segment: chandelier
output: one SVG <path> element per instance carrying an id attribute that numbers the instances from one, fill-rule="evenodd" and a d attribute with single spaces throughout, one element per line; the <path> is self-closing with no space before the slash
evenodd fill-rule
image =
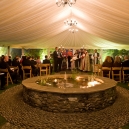
<path id="1" fill-rule="evenodd" d="M 73 26 L 78 24 L 77 23 L 76 21 L 71 19 L 71 20 L 68 19 L 64 21 L 64 24 L 69 26 Z"/>
<path id="2" fill-rule="evenodd" d="M 76 0 L 56 0 L 56 3 L 59 8 L 62 4 L 63 8 L 67 3 L 70 7 L 77 2 L 76 1 Z"/>
<path id="3" fill-rule="evenodd" d="M 78 29 L 72 29 L 74 28 L 68 30 L 72 33 L 74 33 L 78 31 Z"/>

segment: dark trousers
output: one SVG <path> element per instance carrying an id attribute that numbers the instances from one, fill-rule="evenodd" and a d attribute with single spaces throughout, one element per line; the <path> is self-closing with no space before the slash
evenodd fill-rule
<path id="1" fill-rule="evenodd" d="M 62 62 L 62 58 L 58 58 L 58 67 L 59 69 L 57 70 L 61 71 Z"/>
<path id="2" fill-rule="evenodd" d="M 68 56 L 68 68 L 71 68 L 71 62 L 70 59 L 71 61 L 71 56 Z"/>
<path id="3" fill-rule="evenodd" d="M 57 59 L 54 59 L 54 72 L 58 72 L 57 71 L 58 64 Z"/>

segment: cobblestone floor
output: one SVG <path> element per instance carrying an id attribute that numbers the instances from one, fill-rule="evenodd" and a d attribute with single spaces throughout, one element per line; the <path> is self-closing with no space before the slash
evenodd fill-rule
<path id="1" fill-rule="evenodd" d="M 119 87 L 117 87 L 118 97 L 115 103 L 111 106 L 105 109 L 99 111 L 88 113 L 56 113 L 48 112 L 35 108 L 32 107 L 25 103 L 24 102 L 22 96 L 22 85 L 18 85 L 18 86 L 11 88 L 0 94 L 0 113 L 8 122 L 1 128 L 4 129 L 121 129 L 120 127 L 128 123 L 129 123 L 129 91 L 123 88 Z"/>

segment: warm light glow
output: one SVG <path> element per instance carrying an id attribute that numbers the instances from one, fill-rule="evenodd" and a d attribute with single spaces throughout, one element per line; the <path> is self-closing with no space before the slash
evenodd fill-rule
<path id="1" fill-rule="evenodd" d="M 62 4 L 63 8 L 67 3 L 70 7 L 77 2 L 76 1 L 76 0 L 56 0 L 56 3 L 59 8 Z"/>
<path id="2" fill-rule="evenodd" d="M 83 77 L 78 76 L 77 75 L 76 80 L 80 81 L 79 80 Z"/>
<path id="3" fill-rule="evenodd" d="M 65 71 L 64 80 L 67 80 L 67 76 Z"/>
<path id="4" fill-rule="evenodd" d="M 54 79 L 54 82 L 57 82 L 57 79 Z"/>
<path id="5" fill-rule="evenodd" d="M 76 26 L 77 25 L 77 21 L 72 19 L 70 20 L 68 19 L 64 21 L 64 24 L 68 26 Z"/>
<path id="6" fill-rule="evenodd" d="M 98 84 L 100 84 L 100 83 L 96 81 L 91 81 L 93 82 L 88 82 L 88 84 L 87 88 L 92 87 L 93 87 Z"/>
<path id="7" fill-rule="evenodd" d="M 70 32 L 73 33 L 77 32 L 79 30 L 77 29 L 69 29 Z"/>

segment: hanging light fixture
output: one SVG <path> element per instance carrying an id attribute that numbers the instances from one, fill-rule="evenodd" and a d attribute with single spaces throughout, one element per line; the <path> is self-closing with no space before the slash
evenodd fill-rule
<path id="1" fill-rule="evenodd" d="M 67 3 L 70 7 L 77 2 L 76 1 L 76 0 L 56 0 L 56 3 L 59 8 L 62 4 L 63 8 Z"/>
<path id="2" fill-rule="evenodd" d="M 76 20 L 71 20 L 73 19 L 70 20 L 68 19 L 64 21 L 64 24 L 70 26 L 72 26 L 77 25 L 77 24 Z"/>
<path id="3" fill-rule="evenodd" d="M 78 31 L 78 29 L 74 29 L 72 28 L 68 30 L 72 33 L 74 33 Z"/>

